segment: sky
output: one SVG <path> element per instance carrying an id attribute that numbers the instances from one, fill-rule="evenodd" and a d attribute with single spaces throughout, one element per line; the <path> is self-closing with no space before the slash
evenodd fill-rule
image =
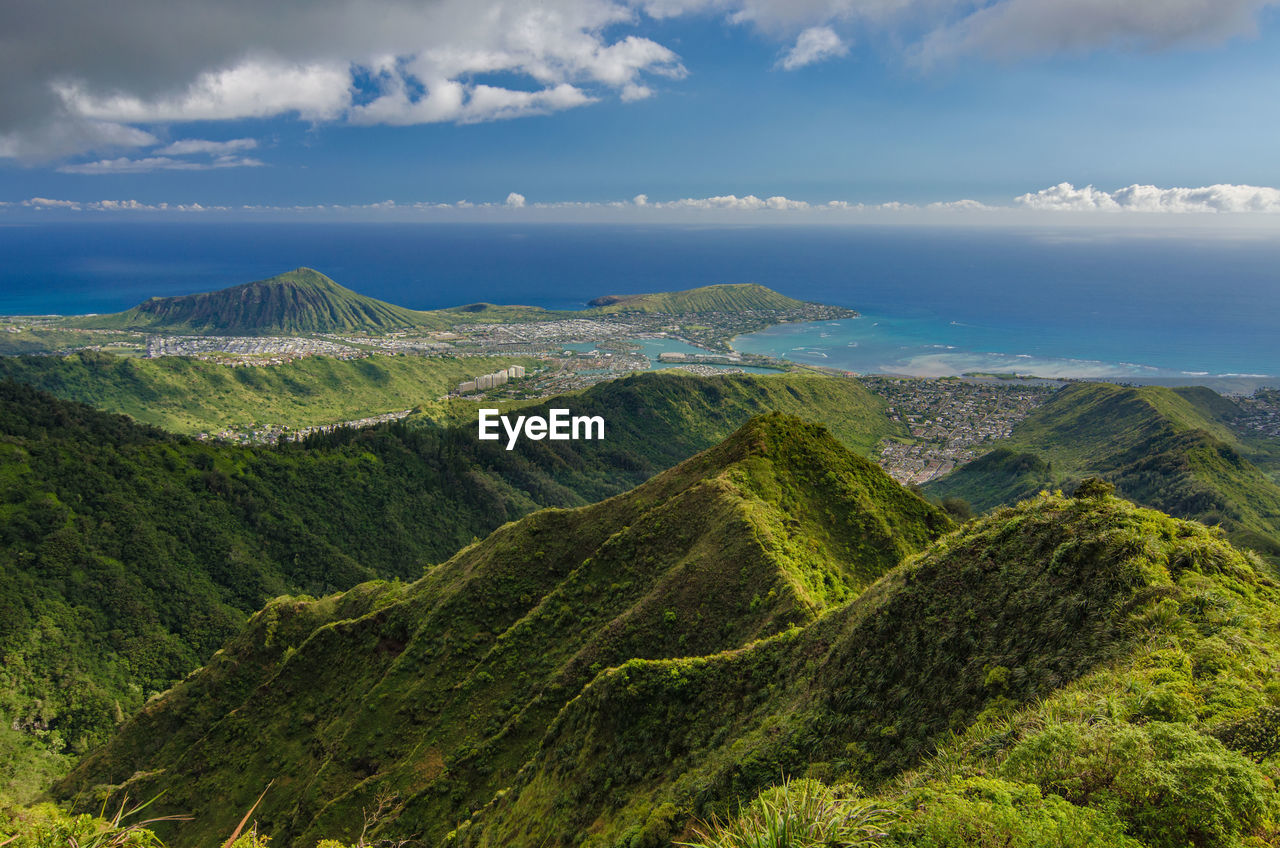
<path id="1" fill-rule="evenodd" d="M 752 216 L 802 220 L 1015 220 L 1049 215 L 1230 216 L 1280 224 L 1280 110 L 1280 0 L 426 0 L 112 0 L 7 0 L 0 9 L 0 221 L 105 216 L 398 220 L 732 220 Z"/>

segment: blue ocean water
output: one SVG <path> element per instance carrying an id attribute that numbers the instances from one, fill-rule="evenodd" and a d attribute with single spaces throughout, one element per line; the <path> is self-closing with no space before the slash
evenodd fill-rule
<path id="1" fill-rule="evenodd" d="M 877 228 L 350 224 L 96 224 L 0 226 L 0 315 L 120 311 L 148 297 L 212 290 L 307 264 L 362 293 L 414 308 L 435 308 L 480 300 L 577 309 L 594 296 L 677 289 L 718 282 L 760 282 L 791 296 L 853 307 L 864 317 L 830 326 L 784 326 L 738 340 L 738 347 L 867 372 L 956 373 L 966 370 L 1009 370 L 1073 376 L 1217 377 L 1221 375 L 1280 375 L 1280 233 L 1232 238 L 1183 232 L 1177 236 L 1085 231 Z"/>

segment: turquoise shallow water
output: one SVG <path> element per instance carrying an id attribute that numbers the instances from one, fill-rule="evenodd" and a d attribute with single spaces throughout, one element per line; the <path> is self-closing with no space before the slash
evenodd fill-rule
<path id="1" fill-rule="evenodd" d="M 1259 386 L 1277 385 L 1280 381 L 1272 374 L 1179 369 L 1132 361 L 1106 361 L 1085 356 L 1069 357 L 1020 352 L 1016 339 L 1010 336 L 1011 347 L 1001 349 L 999 338 L 976 349 L 971 346 L 977 335 L 961 324 L 936 325 L 925 321 L 881 315 L 863 315 L 859 318 L 839 321 L 781 325 L 734 339 L 734 346 L 738 351 L 774 356 L 791 361 L 860 373 L 933 377 L 956 376 L 977 372 L 1073 379 L 1101 379 L 1122 382 L 1168 384 L 1207 384 L 1222 390 L 1247 392 Z"/>

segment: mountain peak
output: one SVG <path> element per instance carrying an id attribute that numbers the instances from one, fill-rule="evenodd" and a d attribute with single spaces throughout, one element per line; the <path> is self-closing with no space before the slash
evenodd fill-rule
<path id="1" fill-rule="evenodd" d="M 233 335 L 263 335 L 347 332 L 377 332 L 422 326 L 427 319 L 424 314 L 365 296 L 344 287 L 317 270 L 304 266 L 272 277 L 206 293 L 150 299 L 128 311 L 82 320 L 85 326 L 155 331 L 188 332 Z"/>

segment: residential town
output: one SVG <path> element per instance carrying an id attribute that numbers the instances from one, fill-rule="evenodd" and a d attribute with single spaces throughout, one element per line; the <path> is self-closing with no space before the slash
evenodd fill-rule
<path id="1" fill-rule="evenodd" d="M 1264 437 L 1280 438 L 1280 389 L 1260 389 L 1252 395 L 1236 399 L 1238 404 L 1245 413 L 1234 422 L 1239 429 Z"/>
<path id="2" fill-rule="evenodd" d="M 899 482 L 921 484 L 942 476 L 984 454 L 994 441 L 1009 436 L 1015 424 L 1026 417 L 1056 390 L 1056 386 L 1039 384 L 975 381 L 951 378 L 935 379 L 879 377 L 861 377 L 861 382 L 889 402 L 887 412 L 891 419 L 907 425 L 911 440 L 886 439 L 881 442 L 878 463 Z"/>

